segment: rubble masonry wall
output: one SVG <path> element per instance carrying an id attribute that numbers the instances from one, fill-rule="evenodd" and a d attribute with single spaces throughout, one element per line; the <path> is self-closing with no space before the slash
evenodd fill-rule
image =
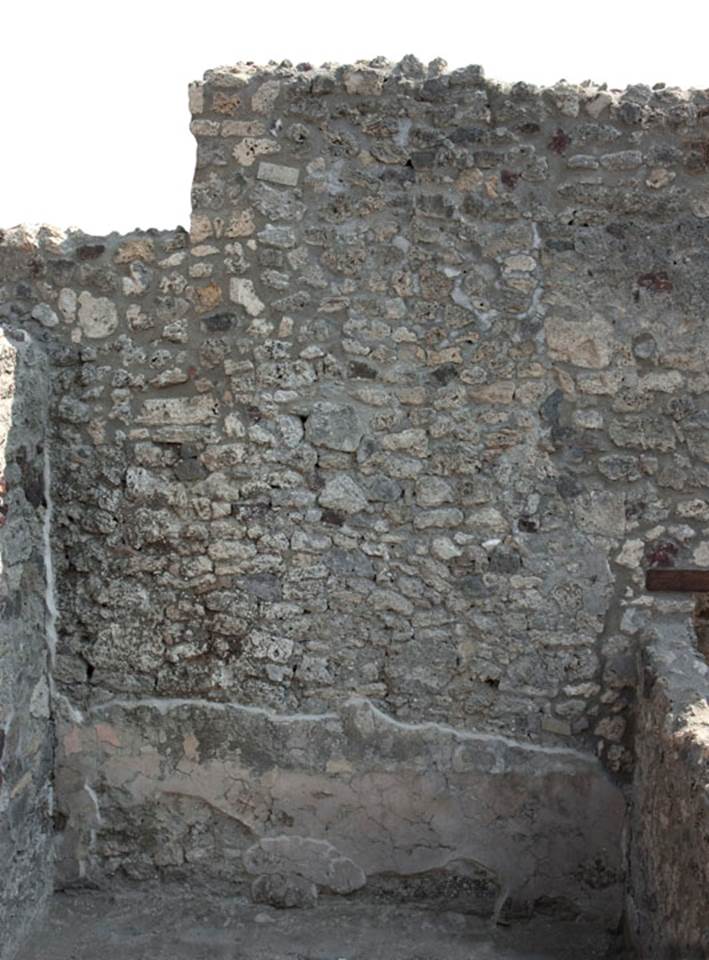
<path id="1" fill-rule="evenodd" d="M 75 232 L 7 230 L 0 244 L 0 311 L 44 345 L 52 370 L 53 543 L 60 607 L 57 658 L 59 876 L 62 883 L 184 876 L 243 886 L 272 901 L 311 902 L 319 891 L 462 897 L 486 911 L 551 904 L 617 922 L 623 904 L 624 785 L 632 775 L 636 660 L 657 616 L 672 617 L 675 601 L 644 594 L 645 566 L 709 563 L 708 369 L 709 94 L 636 86 L 621 93 L 592 85 L 545 88 L 488 82 L 476 66 L 453 72 L 409 59 L 336 68 L 240 65 L 211 71 L 189 91 L 197 153 L 191 228 L 97 238 Z"/>

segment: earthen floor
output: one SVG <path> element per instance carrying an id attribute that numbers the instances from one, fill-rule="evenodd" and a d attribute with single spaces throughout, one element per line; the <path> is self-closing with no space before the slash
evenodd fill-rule
<path id="1" fill-rule="evenodd" d="M 494 926 L 484 919 L 451 912 L 435 912 L 413 904 L 404 906 L 327 898 L 309 910 L 277 910 L 237 899 L 193 894 L 188 888 L 112 893 L 87 892 L 55 895 L 46 921 L 37 927 L 17 960 L 262 960 L 607 960 L 620 958 L 607 934 L 585 923 L 539 918 L 528 922 Z"/>

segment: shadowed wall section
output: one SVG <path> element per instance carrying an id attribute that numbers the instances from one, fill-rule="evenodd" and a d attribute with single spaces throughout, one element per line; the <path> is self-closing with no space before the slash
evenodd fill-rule
<path id="1" fill-rule="evenodd" d="M 706 895 L 709 884 L 709 669 L 698 653 L 689 615 L 685 623 L 658 619 L 648 625 L 647 644 L 642 653 L 641 676 L 636 734 L 637 763 L 632 798 L 627 924 L 640 956 L 649 960 L 669 958 L 700 960 L 709 955 L 709 908 Z"/>
<path id="2" fill-rule="evenodd" d="M 49 380 L 45 355 L 32 344 L 26 331 L 0 328 L 0 862 L 3 868 L 0 883 L 0 958 L 11 957 L 15 947 L 45 903 L 51 889 L 51 779 L 53 759 L 47 638 L 46 565 L 45 439 Z"/>

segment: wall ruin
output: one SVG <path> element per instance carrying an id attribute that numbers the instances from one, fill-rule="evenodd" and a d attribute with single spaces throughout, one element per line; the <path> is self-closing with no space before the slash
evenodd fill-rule
<path id="1" fill-rule="evenodd" d="M 630 827 L 631 833 L 627 911 L 627 925 L 640 957 L 649 960 L 701 960 L 709 955 L 709 910 L 706 893 L 709 888 L 709 668 L 697 654 L 691 621 L 657 619 L 648 627 L 647 640 L 641 652 L 639 702 L 635 735 L 636 769 L 632 792 Z"/>
<path id="2" fill-rule="evenodd" d="M 1 316 L 40 342 L 51 363 L 52 537 L 60 610 L 56 666 L 58 872 L 62 884 L 185 877 L 247 889 L 269 902 L 310 904 L 320 892 L 410 896 L 412 888 L 492 914 L 547 908 L 592 916 L 615 928 L 624 909 L 624 812 L 633 770 L 637 664 L 655 616 L 687 619 L 682 603 L 645 595 L 643 570 L 650 565 L 705 565 L 709 559 L 707 233 L 709 222 L 709 94 L 636 86 L 621 93 L 590 85 L 547 88 L 489 83 L 477 66 L 453 72 L 409 59 L 339 68 L 240 65 L 211 71 L 189 91 L 197 149 L 191 229 L 103 237 L 9 229 L 0 243 Z"/>
<path id="3" fill-rule="evenodd" d="M 53 760 L 47 637 L 51 629 L 46 603 L 48 518 L 47 514 L 45 437 L 49 378 L 44 356 L 23 329 L 0 332 L 0 843 L 0 859 L 3 875 L 0 884 L 0 958 L 8 958 L 41 910 L 51 890 L 51 779 Z"/>

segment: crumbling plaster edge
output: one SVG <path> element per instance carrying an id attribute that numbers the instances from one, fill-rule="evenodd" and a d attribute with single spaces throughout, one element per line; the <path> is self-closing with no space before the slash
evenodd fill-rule
<path id="1" fill-rule="evenodd" d="M 274 723 L 335 723 L 341 726 L 346 713 L 355 710 L 369 711 L 373 719 L 402 733 L 433 733 L 463 741 L 498 745 L 532 754 L 538 754 L 586 762 L 589 766 L 601 768 L 600 762 L 592 753 L 565 747 L 526 742 L 498 734 L 477 732 L 431 721 L 415 723 L 398 720 L 379 708 L 369 698 L 352 696 L 343 701 L 341 711 L 316 714 L 300 713 L 279 713 L 268 708 L 234 702 L 215 701 L 195 698 L 144 698 L 130 699 L 116 698 L 89 706 L 88 715 L 99 715 L 112 709 L 135 710 L 142 708 L 156 709 L 163 715 L 174 710 L 197 707 L 217 711 L 233 711 L 260 717 Z"/>

